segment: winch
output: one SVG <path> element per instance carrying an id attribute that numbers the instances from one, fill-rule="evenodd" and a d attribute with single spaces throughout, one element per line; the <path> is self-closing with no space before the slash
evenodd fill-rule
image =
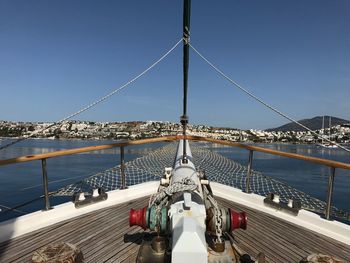
<path id="1" fill-rule="evenodd" d="M 157 193 L 151 196 L 148 206 L 138 210 L 130 209 L 129 226 L 137 225 L 145 229 L 153 231 L 153 237 L 149 240 L 144 240 L 139 251 L 137 262 L 200 262 L 238 262 L 238 256 L 229 239 L 224 234 L 240 228 L 245 230 L 247 226 L 247 216 L 245 212 L 237 212 L 232 209 L 220 206 L 216 201 L 211 190 L 209 182 L 203 172 L 197 171 L 192 161 L 192 155 L 187 141 L 181 140 L 178 147 L 174 167 L 166 168 Z M 184 144 L 186 148 L 186 163 L 183 162 L 183 148 Z"/>

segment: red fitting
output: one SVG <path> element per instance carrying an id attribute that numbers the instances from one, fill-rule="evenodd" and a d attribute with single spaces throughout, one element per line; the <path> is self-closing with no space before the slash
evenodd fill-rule
<path id="1" fill-rule="evenodd" d="M 137 210 L 131 209 L 129 213 L 129 226 L 133 226 L 136 225 L 142 227 L 143 229 L 147 229 L 146 217 L 147 207 L 147 206 L 145 207 Z"/>
<path id="2" fill-rule="evenodd" d="M 238 229 L 240 228 L 245 230 L 247 227 L 247 215 L 245 212 L 241 212 L 239 213 L 231 209 L 229 209 L 231 222 L 230 231 L 235 231 L 233 230 Z"/>

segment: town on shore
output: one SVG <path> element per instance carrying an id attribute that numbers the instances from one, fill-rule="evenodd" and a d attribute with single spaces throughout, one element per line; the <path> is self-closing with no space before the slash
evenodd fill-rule
<path id="1" fill-rule="evenodd" d="M 0 137 L 12 137 L 16 138 L 29 135 L 33 138 L 70 139 L 113 140 L 126 139 L 130 140 L 182 134 L 182 128 L 181 124 L 161 121 L 144 121 L 122 122 L 102 122 L 80 121 L 67 121 L 55 126 L 48 128 L 53 123 L 45 122 L 22 122 L 0 121 Z M 247 142 L 270 143 L 274 142 L 297 143 L 319 143 L 322 141 L 317 136 L 308 131 L 272 131 L 256 130 L 252 129 L 248 130 L 243 130 L 231 128 L 222 128 L 203 125 L 188 125 L 188 134 L 198 136 L 208 137 L 216 139 L 233 141 L 238 142 Z M 335 142 L 342 143 L 350 143 L 350 124 L 335 125 L 330 128 L 317 130 L 315 132 Z"/>

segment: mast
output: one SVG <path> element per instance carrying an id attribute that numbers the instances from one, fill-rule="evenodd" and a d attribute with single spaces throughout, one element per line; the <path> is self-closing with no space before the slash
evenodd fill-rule
<path id="1" fill-rule="evenodd" d="M 183 135 L 186 136 L 186 131 L 188 122 L 187 109 L 187 99 L 188 79 L 189 57 L 189 52 L 190 30 L 190 12 L 191 0 L 184 0 L 183 23 L 183 114 L 180 118 L 180 121 L 182 125 L 183 131 Z M 183 140 L 183 154 L 182 161 L 183 163 L 187 163 L 186 149 L 186 140 Z"/>
<path id="2" fill-rule="evenodd" d="M 324 131 L 324 116 L 323 114 L 322 125 L 322 144 L 324 144 L 324 134 L 325 136 Z"/>

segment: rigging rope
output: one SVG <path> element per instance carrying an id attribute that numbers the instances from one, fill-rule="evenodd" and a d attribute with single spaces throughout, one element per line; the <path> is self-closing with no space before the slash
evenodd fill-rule
<path id="1" fill-rule="evenodd" d="M 40 132 L 42 132 L 65 121 L 74 117 L 88 110 L 98 104 L 106 100 L 112 96 L 116 93 L 124 89 L 141 77 L 144 75 L 158 64 L 170 54 L 183 40 L 183 38 L 182 38 L 174 45 L 163 55 L 146 69 L 123 85 L 104 96 L 93 102 L 85 107 L 74 113 L 56 122 L 48 126 L 41 130 L 35 131 L 25 136 L 0 147 L 0 151 L 19 142 L 27 139 Z"/>
<path id="2" fill-rule="evenodd" d="M 198 188 L 197 187 L 196 183 L 190 178 L 186 177 L 187 178 L 183 178 L 180 182 L 175 182 L 170 185 L 166 187 L 160 187 L 158 191 L 158 192 L 151 196 L 150 201 L 150 205 L 157 204 L 157 205 L 161 203 L 164 199 L 169 197 L 176 193 L 180 192 L 189 191 L 193 191 Z"/>
<path id="3" fill-rule="evenodd" d="M 189 45 L 195 52 L 196 53 L 217 72 L 231 83 L 236 87 L 245 93 L 252 98 L 279 115 L 296 124 L 310 132 L 314 135 L 328 142 L 337 146 L 343 150 L 350 152 L 350 149 L 347 148 L 341 145 L 336 142 L 334 142 L 327 138 L 318 134 L 317 133 L 306 126 L 295 120 L 279 110 L 264 101 L 258 97 L 248 90 L 243 87 L 235 81 L 229 77 L 222 71 L 212 63 L 206 58 L 194 47 L 193 47 L 191 43 L 189 43 Z"/>

